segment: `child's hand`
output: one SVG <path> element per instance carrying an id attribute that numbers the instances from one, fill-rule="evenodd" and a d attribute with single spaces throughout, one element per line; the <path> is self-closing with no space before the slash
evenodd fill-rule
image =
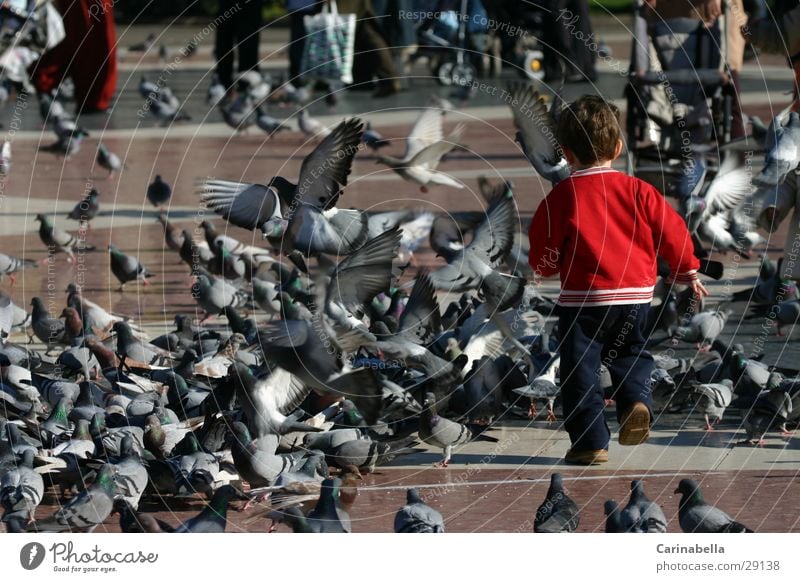
<path id="1" fill-rule="evenodd" d="M 689 286 L 690 286 L 695 297 L 706 297 L 709 295 L 709 291 L 707 289 L 699 279 L 696 279 L 691 282 Z"/>

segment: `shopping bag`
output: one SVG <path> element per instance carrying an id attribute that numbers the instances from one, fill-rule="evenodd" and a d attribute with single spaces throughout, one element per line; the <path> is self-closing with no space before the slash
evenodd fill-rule
<path id="1" fill-rule="evenodd" d="M 301 68 L 303 75 L 348 84 L 353 83 L 352 70 L 354 51 L 356 14 L 339 14 L 335 0 L 331 2 L 325 5 L 320 13 L 304 17 L 306 36 Z"/>

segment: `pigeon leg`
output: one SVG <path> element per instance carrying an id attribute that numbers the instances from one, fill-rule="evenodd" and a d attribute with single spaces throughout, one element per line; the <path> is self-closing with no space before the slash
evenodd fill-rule
<path id="1" fill-rule="evenodd" d="M 711 423 L 710 423 L 708 414 L 704 414 L 705 423 L 704 430 L 709 431 L 713 431 L 715 430 Z"/>
<path id="2" fill-rule="evenodd" d="M 789 430 L 786 425 L 786 423 L 782 423 L 779 428 L 781 435 L 788 436 L 792 436 L 794 435 L 794 431 Z"/>
<path id="3" fill-rule="evenodd" d="M 548 400 L 547 409 L 547 415 L 546 419 L 548 423 L 554 422 L 558 420 L 554 412 L 553 407 L 553 403 L 549 401 Z"/>
<path id="4" fill-rule="evenodd" d="M 442 468 L 446 468 L 450 460 L 452 451 L 452 446 L 448 445 L 444 450 L 444 455 L 442 459 L 436 466 Z"/>
<path id="5" fill-rule="evenodd" d="M 143 285 L 146 287 L 150 285 L 149 281 L 146 279 L 143 280 Z"/>
<path id="6" fill-rule="evenodd" d="M 11 284 L 12 289 L 16 284 L 16 277 L 14 273 L 9 274 L 9 276 Z"/>
<path id="7" fill-rule="evenodd" d="M 529 419 L 535 419 L 538 413 L 538 411 L 536 407 L 535 401 L 531 400 L 531 403 L 529 407 L 528 416 Z"/>
<path id="8" fill-rule="evenodd" d="M 429 191 L 427 187 L 425 186 L 421 186 L 420 189 L 421 193 L 428 193 Z"/>

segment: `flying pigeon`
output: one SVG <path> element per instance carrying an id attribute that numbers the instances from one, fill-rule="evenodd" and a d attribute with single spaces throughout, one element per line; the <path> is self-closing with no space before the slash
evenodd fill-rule
<path id="1" fill-rule="evenodd" d="M 421 192 L 426 193 L 429 185 L 443 185 L 461 189 L 464 185 L 447 174 L 436 170 L 441 158 L 455 148 L 463 132 L 463 126 L 457 126 L 445 140 L 442 126 L 443 114 L 441 110 L 429 108 L 423 111 L 416 122 L 407 140 L 406 149 L 402 158 L 397 158 L 390 156 L 378 156 L 377 162 L 388 166 L 404 179 L 419 185 Z"/>

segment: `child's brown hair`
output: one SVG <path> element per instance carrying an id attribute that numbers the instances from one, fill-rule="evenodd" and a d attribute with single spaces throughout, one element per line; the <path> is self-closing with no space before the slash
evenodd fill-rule
<path id="1" fill-rule="evenodd" d="M 619 122 L 619 108 L 596 95 L 586 95 L 576 100 L 561 112 L 557 129 L 557 138 L 560 144 L 571 151 L 580 163 L 586 165 L 615 158 L 618 143 L 621 138 Z"/>

